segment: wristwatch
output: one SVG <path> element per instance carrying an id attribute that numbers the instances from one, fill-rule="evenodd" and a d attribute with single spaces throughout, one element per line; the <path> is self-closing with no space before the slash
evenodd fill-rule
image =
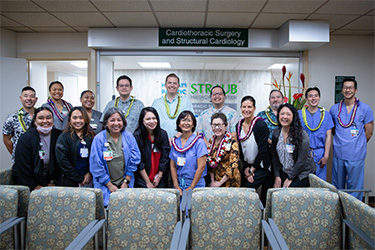
<path id="1" fill-rule="evenodd" d="M 131 180 L 125 179 L 124 178 L 124 183 L 129 185 L 130 181 Z"/>

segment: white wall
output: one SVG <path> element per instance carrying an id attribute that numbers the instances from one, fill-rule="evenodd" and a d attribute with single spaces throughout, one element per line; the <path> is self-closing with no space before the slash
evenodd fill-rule
<path id="1" fill-rule="evenodd" d="M 375 82 L 374 71 L 375 67 L 374 60 L 374 37 L 355 37 L 333 36 L 330 43 L 319 48 L 309 52 L 309 74 L 311 75 L 310 86 L 317 85 L 321 91 L 321 105 L 328 109 L 334 104 L 334 90 L 335 76 L 355 76 L 358 83 L 358 90 L 357 97 L 362 101 L 366 103 L 375 111 Z M 364 188 L 371 189 L 374 191 L 369 195 L 375 196 L 375 151 L 374 147 L 375 143 L 374 135 L 367 146 L 367 155 L 365 165 L 365 177 Z"/>
<path id="2" fill-rule="evenodd" d="M 17 34 L 14 32 L 2 29 L 0 29 L 0 56 L 3 57 L 16 57 L 17 53 Z"/>
<path id="3" fill-rule="evenodd" d="M 33 61 L 34 62 L 30 62 L 30 86 L 34 88 L 37 92 L 38 101 L 37 102 L 35 106 L 35 107 L 39 107 L 44 103 L 46 102 L 48 95 L 48 91 L 46 83 L 47 83 L 47 67 L 46 63 Z"/>

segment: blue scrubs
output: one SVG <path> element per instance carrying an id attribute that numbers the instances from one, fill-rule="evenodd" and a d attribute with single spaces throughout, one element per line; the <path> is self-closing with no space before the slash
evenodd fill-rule
<path id="1" fill-rule="evenodd" d="M 333 155 L 332 184 L 340 189 L 344 189 L 346 184 L 348 189 L 363 189 L 364 177 L 364 166 L 367 150 L 367 143 L 364 125 L 374 120 L 374 116 L 370 107 L 366 104 L 359 101 L 357 112 L 354 118 L 354 122 L 349 128 L 345 128 L 340 125 L 337 118 L 339 110 L 339 103 L 332 106 L 330 113 L 335 124 L 335 135 L 333 139 Z M 348 124 L 354 108 L 348 114 L 345 103 L 343 103 L 342 110 L 340 117 L 343 124 Z M 360 200 L 362 200 L 363 193 L 355 193 L 352 195 Z"/>
<path id="2" fill-rule="evenodd" d="M 317 167 L 316 174 L 319 177 L 324 180 L 326 180 L 327 172 L 327 164 L 321 169 L 320 164 L 317 163 L 324 157 L 325 149 L 326 135 L 327 131 L 333 128 L 334 126 L 331 115 L 328 111 L 325 112 L 325 116 L 321 126 L 318 130 L 312 131 L 308 129 L 303 120 L 302 114 L 302 110 L 298 111 L 302 126 L 307 133 L 309 137 L 310 141 L 310 148 L 312 149 L 314 162 L 315 162 Z M 320 121 L 321 112 L 319 108 L 313 116 L 306 110 L 306 119 L 309 127 L 313 129 L 317 127 Z"/>
<path id="3" fill-rule="evenodd" d="M 170 156 L 169 154 L 170 159 L 176 163 L 177 175 L 180 188 L 183 190 L 189 187 L 194 178 L 197 168 L 197 159 L 205 155 L 208 155 L 207 147 L 205 143 L 202 138 L 199 138 L 192 148 L 183 153 L 176 151 L 173 146 L 171 147 Z M 207 168 L 205 168 L 199 181 L 196 187 L 205 187 L 204 177 L 207 173 Z M 185 148 L 192 142 L 197 135 L 192 134 L 185 144 Z M 178 163 L 178 157 L 185 158 L 185 165 L 179 165 Z M 176 143 L 179 148 L 182 148 L 181 138 L 177 138 Z"/>

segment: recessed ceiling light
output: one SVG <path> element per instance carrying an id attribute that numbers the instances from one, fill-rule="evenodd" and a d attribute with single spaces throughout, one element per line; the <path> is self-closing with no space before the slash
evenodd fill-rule
<path id="1" fill-rule="evenodd" d="M 171 68 L 171 67 L 170 63 L 166 62 L 138 62 L 139 65 L 143 68 Z"/>
<path id="2" fill-rule="evenodd" d="M 268 69 L 282 69 L 282 67 L 286 64 L 274 64 L 270 66 L 269 65 Z"/>

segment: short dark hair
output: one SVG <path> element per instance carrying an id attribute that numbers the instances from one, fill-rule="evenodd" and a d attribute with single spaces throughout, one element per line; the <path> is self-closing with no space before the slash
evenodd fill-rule
<path id="1" fill-rule="evenodd" d="M 25 91 L 34 91 L 32 92 L 36 93 L 35 89 L 29 86 L 25 86 L 23 89 L 22 87 L 21 94 Z"/>
<path id="2" fill-rule="evenodd" d="M 347 82 L 354 82 L 355 88 L 356 90 L 357 88 L 357 81 L 355 79 L 349 78 L 344 78 L 342 82 L 342 86 L 341 89 L 343 89 L 344 83 Z"/>
<path id="3" fill-rule="evenodd" d="M 256 103 L 255 99 L 251 96 L 244 96 L 241 100 L 241 107 L 243 103 L 243 102 L 247 101 L 251 101 L 254 107 L 256 107 Z"/>
<path id="4" fill-rule="evenodd" d="M 117 78 L 116 85 L 118 87 L 120 79 L 121 80 L 128 80 L 130 84 L 131 87 L 132 85 L 132 80 L 129 76 L 125 75 L 121 75 L 121 76 Z"/>
<path id="5" fill-rule="evenodd" d="M 168 78 L 170 77 L 174 77 L 178 79 L 178 85 L 180 82 L 180 80 L 178 76 L 174 73 L 169 73 L 171 74 L 168 74 L 165 80 L 165 84 L 166 83 Z"/>
<path id="6" fill-rule="evenodd" d="M 50 83 L 49 86 L 49 91 L 50 91 L 52 86 L 55 84 L 60 84 L 63 89 L 64 89 L 64 88 L 63 84 L 59 81 L 54 81 Z"/>
<path id="7" fill-rule="evenodd" d="M 186 110 L 182 112 L 181 112 L 176 121 L 176 129 L 178 132 L 182 132 L 181 127 L 180 129 L 179 125 L 182 119 L 183 120 L 186 116 L 190 116 L 191 117 L 193 121 L 193 125 L 192 132 L 194 132 L 196 127 L 197 123 L 196 119 L 194 115 L 191 111 L 187 110 Z"/>
<path id="8" fill-rule="evenodd" d="M 281 94 L 282 98 L 284 98 L 283 93 L 278 89 L 273 89 L 270 91 L 269 98 L 270 99 L 273 92 L 279 92 Z"/>
<path id="9" fill-rule="evenodd" d="M 82 98 L 84 94 L 89 92 L 93 94 L 94 95 L 93 91 L 89 90 L 85 90 L 81 93 L 80 98 Z"/>
<path id="10" fill-rule="evenodd" d="M 124 125 L 120 132 L 123 132 L 125 129 L 127 124 L 125 118 L 123 111 L 121 109 L 114 107 L 112 107 L 108 109 L 104 116 L 103 121 L 103 129 L 107 130 L 109 133 L 109 130 L 107 126 L 107 123 L 109 119 L 113 114 L 118 113 L 120 116 L 122 120 Z"/>
<path id="11" fill-rule="evenodd" d="M 36 117 L 38 113 L 44 110 L 45 110 L 49 111 L 52 115 L 53 118 L 53 113 L 51 109 L 47 107 L 42 106 L 40 107 L 35 110 L 33 118 L 32 117 L 31 127 L 36 127 L 35 124 Z"/>
<path id="12" fill-rule="evenodd" d="M 226 94 L 222 86 L 218 85 L 217 85 L 213 87 L 212 87 L 210 91 L 210 97 L 212 97 L 212 93 L 213 89 L 218 88 L 220 88 L 223 92 L 224 96 L 226 96 Z"/>
<path id="13" fill-rule="evenodd" d="M 216 113 L 211 116 L 211 126 L 214 119 L 221 119 L 225 125 L 226 126 L 228 125 L 227 118 L 225 114 L 220 112 Z"/>
<path id="14" fill-rule="evenodd" d="M 308 94 L 309 92 L 314 90 L 318 92 L 319 98 L 320 96 L 320 91 L 318 87 L 311 87 L 307 89 L 305 93 L 305 97 L 307 100 Z"/>

